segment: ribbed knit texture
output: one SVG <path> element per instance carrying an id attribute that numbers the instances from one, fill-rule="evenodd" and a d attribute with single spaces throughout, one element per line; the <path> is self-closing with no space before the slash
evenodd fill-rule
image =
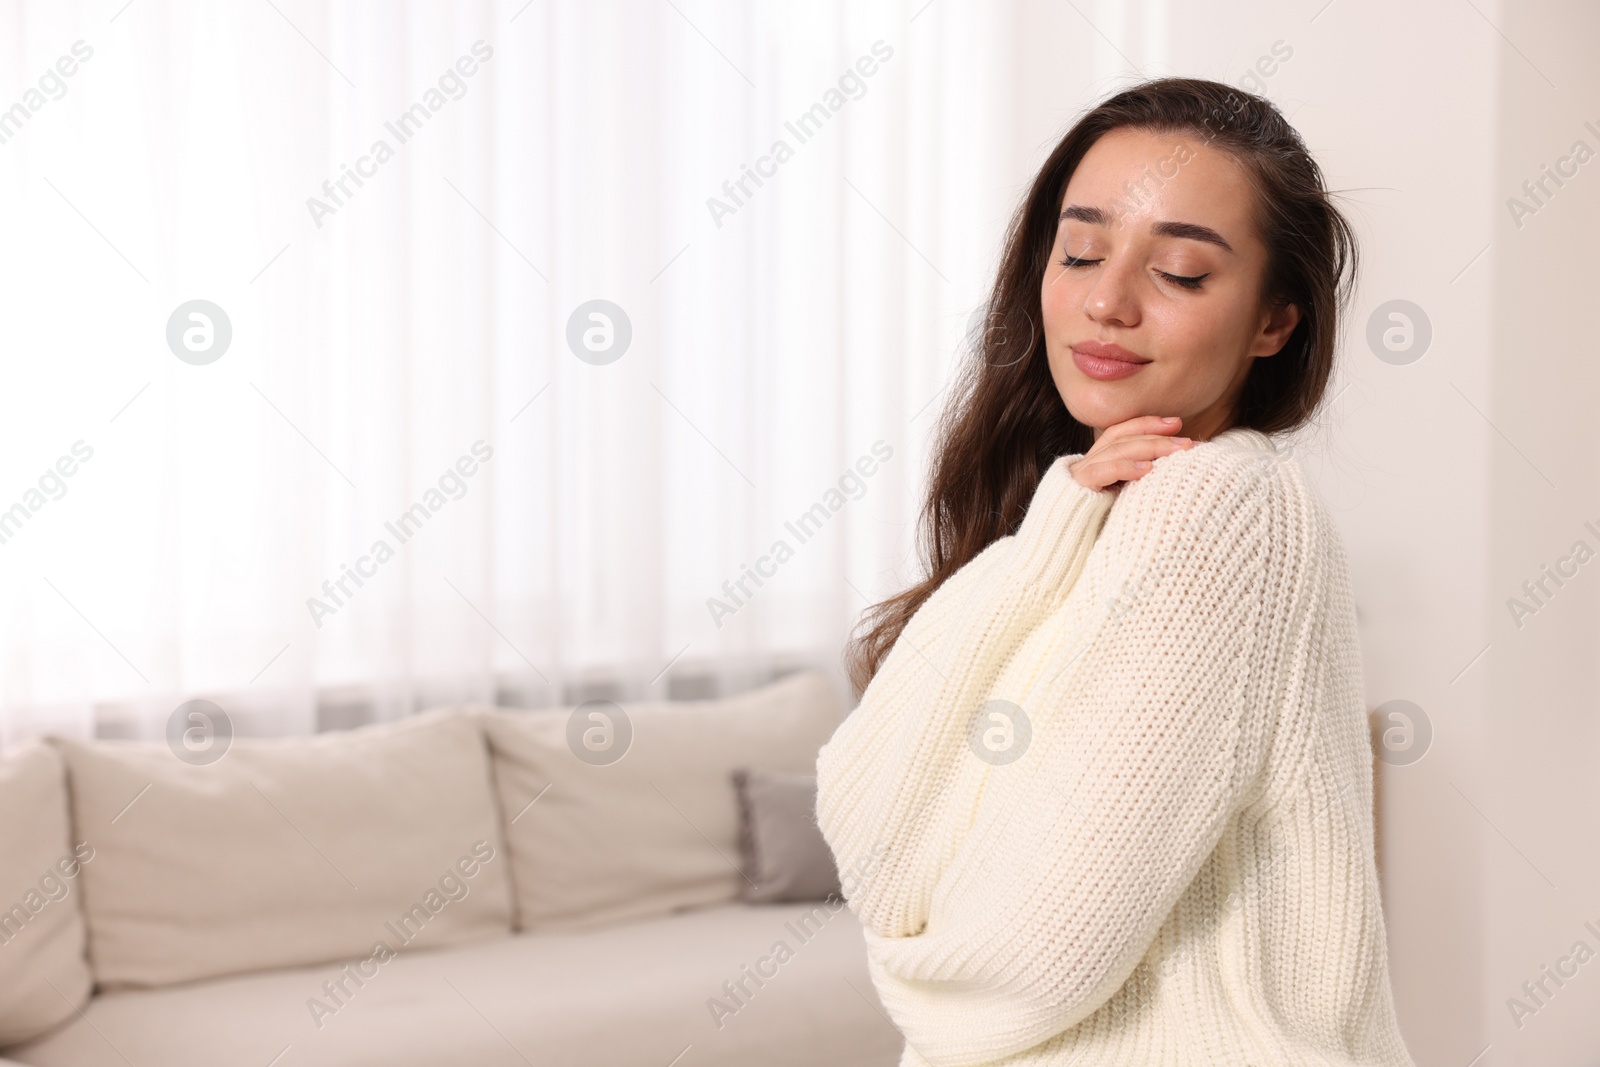
<path id="1" fill-rule="evenodd" d="M 1167 458 L 1115 493 L 1081 487 L 1061 457 L 1046 471 L 1017 533 L 997 540 L 943 583 L 913 616 L 851 714 L 819 754 L 818 821 L 846 880 L 849 905 L 865 928 L 871 975 L 885 1008 L 908 1040 L 901 1067 L 995 1064 L 1091 1067 L 1413 1067 L 1395 1022 L 1373 845 L 1371 753 L 1347 563 L 1335 529 L 1298 465 L 1258 432 L 1236 428 Z M 1025 713 L 1032 737 L 1012 763 L 979 758 L 968 736 L 989 701 L 1010 701 Z"/>

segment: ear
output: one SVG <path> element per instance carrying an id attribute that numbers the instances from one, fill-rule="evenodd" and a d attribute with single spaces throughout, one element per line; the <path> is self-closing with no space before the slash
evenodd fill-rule
<path id="1" fill-rule="evenodd" d="M 1249 355 L 1253 357 L 1262 357 L 1275 355 L 1283 349 L 1301 319 L 1301 312 L 1297 305 L 1289 303 L 1278 306 L 1267 316 L 1250 349 Z"/>

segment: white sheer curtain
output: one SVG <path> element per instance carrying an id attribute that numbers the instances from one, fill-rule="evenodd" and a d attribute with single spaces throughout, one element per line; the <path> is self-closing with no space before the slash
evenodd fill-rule
<path id="1" fill-rule="evenodd" d="M 980 5 L 528 2 L 394 5 L 275 0 L 224 2 L 10 3 L 0 13 L 6 118 L 0 125 L 0 193 L 4 199 L 0 510 L 0 740 L 42 732 L 158 737 L 177 704 L 201 696 L 222 705 L 242 733 L 300 733 L 468 698 L 522 704 L 711 693 L 752 685 L 793 664 L 837 671 L 843 640 L 862 608 L 914 577 L 911 537 L 928 436 L 956 350 L 991 272 L 1013 185 L 999 21 Z M 196 299 L 223 310 L 232 340 L 199 353 L 169 343 L 169 319 Z M 631 338 L 618 359 L 568 345 L 569 333 L 603 341 L 624 319 L 572 317 L 594 300 L 622 309 Z M 176 332 L 207 327 L 183 311 Z"/>

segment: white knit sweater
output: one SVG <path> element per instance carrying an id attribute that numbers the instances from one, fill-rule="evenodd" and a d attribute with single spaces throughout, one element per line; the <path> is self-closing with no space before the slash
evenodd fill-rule
<path id="1" fill-rule="evenodd" d="M 1413 1067 L 1395 1021 L 1374 852 L 1371 753 L 1346 560 L 1335 529 L 1297 464 L 1257 431 L 1235 429 L 1158 461 L 1144 477 L 1114 492 L 1081 487 L 1059 457 L 1043 477 L 1017 534 L 999 539 L 942 584 L 909 622 L 855 709 L 819 754 L 818 821 L 845 877 L 848 903 L 864 926 L 871 974 L 884 1006 L 907 1039 L 901 1067 L 1044 1064 L 1079 1067 Z"/>

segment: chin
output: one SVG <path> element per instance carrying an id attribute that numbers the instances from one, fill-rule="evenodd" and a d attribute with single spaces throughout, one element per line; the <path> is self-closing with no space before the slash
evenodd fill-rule
<path id="1" fill-rule="evenodd" d="M 1063 396 L 1065 405 L 1074 419 L 1087 426 L 1101 430 L 1144 413 L 1132 397 L 1104 395 L 1110 391 L 1103 388 L 1104 383 L 1096 382 L 1093 388 L 1068 389 Z"/>

